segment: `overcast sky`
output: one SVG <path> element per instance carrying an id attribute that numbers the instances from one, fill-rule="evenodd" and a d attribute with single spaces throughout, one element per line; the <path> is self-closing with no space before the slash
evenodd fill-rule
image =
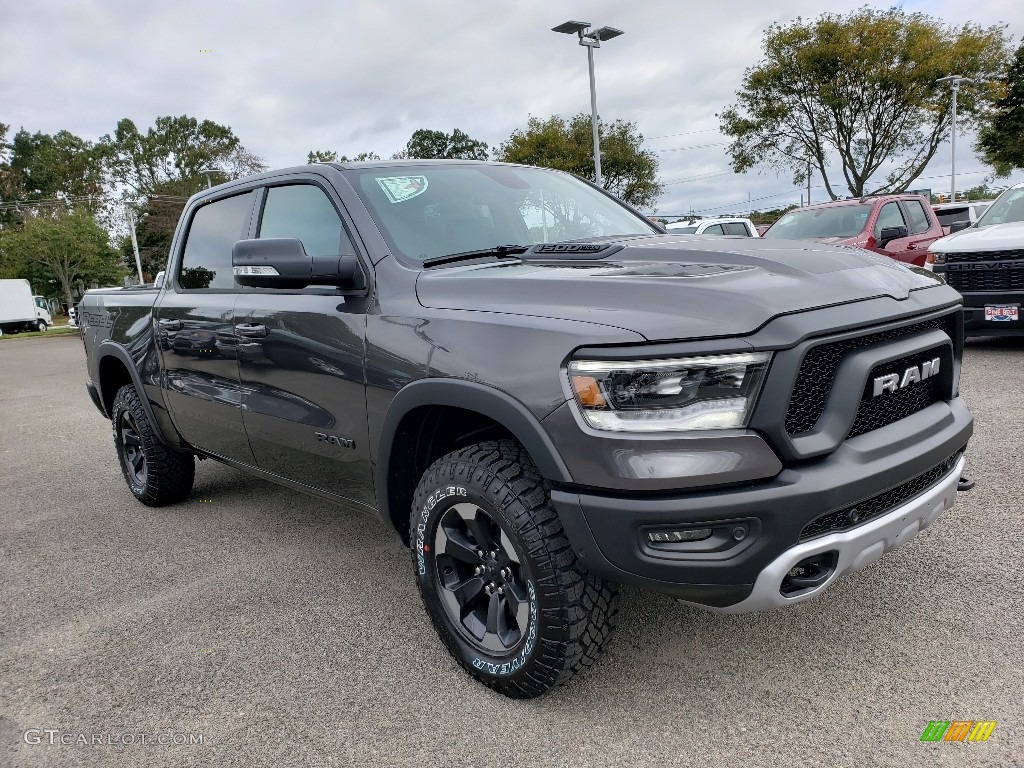
<path id="1" fill-rule="evenodd" d="M 160 115 L 188 115 L 230 125 L 245 146 L 274 167 L 302 164 L 311 149 L 331 149 L 350 155 L 371 150 L 385 157 L 404 146 L 414 129 L 461 130 L 496 147 L 532 116 L 589 112 L 586 52 L 574 39 L 548 30 L 569 18 L 620 28 L 626 33 L 595 52 L 599 110 L 604 118 L 635 121 L 660 160 L 660 176 L 668 185 L 656 209 L 665 215 L 697 210 L 720 212 L 771 207 L 800 202 L 800 192 L 784 174 L 731 174 L 715 114 L 732 102 L 745 68 L 758 61 L 763 32 L 770 23 L 857 9 L 865 0 L 721 0 L 707 3 L 516 0 L 267 1 L 65 2 L 3 0 L 0 20 L 0 122 L 50 134 L 64 128 L 92 141 L 113 130 L 118 119 L 130 116 L 143 131 Z M 1016 44 L 1024 33 L 1023 0 L 931 0 L 902 3 L 905 9 L 923 11 L 951 23 L 1007 24 Z M 987 175 L 968 138 L 957 142 L 958 190 L 981 183 Z M 949 189 L 950 147 L 945 143 L 916 186 Z M 811 198 L 825 198 L 819 185 Z M 841 179 L 839 167 L 829 177 Z"/>

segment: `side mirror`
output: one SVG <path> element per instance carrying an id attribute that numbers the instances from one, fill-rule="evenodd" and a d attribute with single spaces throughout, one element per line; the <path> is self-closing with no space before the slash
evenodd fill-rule
<path id="1" fill-rule="evenodd" d="M 950 225 L 949 232 L 950 234 L 964 230 L 971 227 L 972 223 L 968 220 L 964 221 L 958 221 L 954 222 Z"/>
<path id="2" fill-rule="evenodd" d="M 295 289 L 315 285 L 329 285 L 348 290 L 365 290 L 366 280 L 356 254 L 352 253 L 327 256 L 308 256 L 300 239 L 294 238 L 269 238 L 236 241 L 232 249 L 232 263 L 235 280 L 242 286 L 261 288 Z"/>
<path id="3" fill-rule="evenodd" d="M 904 226 L 896 226 L 894 227 L 887 227 L 882 229 L 877 243 L 877 247 L 881 248 L 886 246 L 890 242 L 896 239 L 908 237 L 908 229 Z"/>

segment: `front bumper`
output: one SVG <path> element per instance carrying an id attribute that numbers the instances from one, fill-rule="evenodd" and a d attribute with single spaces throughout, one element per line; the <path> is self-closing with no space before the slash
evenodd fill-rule
<path id="1" fill-rule="evenodd" d="M 953 504 L 964 458 L 960 457 L 972 433 L 973 420 L 962 399 L 940 402 L 893 424 L 848 440 L 829 455 L 792 464 L 771 480 L 731 487 L 672 494 L 599 494 L 570 488 L 553 489 L 551 497 L 575 552 L 587 569 L 608 579 L 663 592 L 704 607 L 732 612 L 743 612 L 797 603 L 819 593 L 843 573 L 857 569 L 906 542 Z M 782 593 L 779 584 L 793 566 L 811 555 L 836 551 L 835 561 L 826 579 L 812 588 Z M 864 522 L 810 536 L 806 527 L 838 512 L 866 507 L 876 510 Z M 652 545 L 650 531 L 712 529 L 716 533 L 704 542 Z M 890 498 L 899 500 L 891 508 L 878 508 Z M 918 487 L 923 477 L 927 487 Z"/>

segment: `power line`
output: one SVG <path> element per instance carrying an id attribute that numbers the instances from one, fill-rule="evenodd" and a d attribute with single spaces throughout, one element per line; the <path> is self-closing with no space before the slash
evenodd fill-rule
<path id="1" fill-rule="evenodd" d="M 725 146 L 729 144 L 729 142 L 723 142 L 719 143 L 713 143 L 701 145 L 697 145 L 686 147 L 682 147 L 661 149 L 653 150 L 656 152 L 667 152 L 691 150 Z"/>
<path id="2" fill-rule="evenodd" d="M 719 132 L 717 128 L 713 128 L 709 129 L 703 129 L 701 130 L 684 132 L 651 137 L 646 137 L 647 140 L 654 140 L 658 139 L 682 136 L 692 135 L 710 132 Z"/>

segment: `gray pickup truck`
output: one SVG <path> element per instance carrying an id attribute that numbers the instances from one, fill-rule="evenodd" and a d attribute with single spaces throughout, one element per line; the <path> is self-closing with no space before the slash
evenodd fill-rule
<path id="1" fill-rule="evenodd" d="M 189 200 L 172 242 L 165 281 L 151 289 L 88 291 L 81 305 L 89 394 L 113 427 L 114 446 L 129 489 L 140 502 L 157 507 L 189 498 L 197 458 L 217 460 L 255 475 L 380 517 L 411 549 L 411 570 L 441 640 L 470 675 L 510 697 L 535 697 L 594 662 L 617 621 L 617 584 L 639 585 L 714 611 L 744 612 L 797 604 L 909 540 L 955 503 L 973 420 L 958 391 L 963 339 L 960 296 L 933 275 L 867 252 L 807 242 L 671 235 L 607 193 L 565 173 L 498 163 L 407 161 L 313 165 L 276 171 L 214 187 Z"/>

